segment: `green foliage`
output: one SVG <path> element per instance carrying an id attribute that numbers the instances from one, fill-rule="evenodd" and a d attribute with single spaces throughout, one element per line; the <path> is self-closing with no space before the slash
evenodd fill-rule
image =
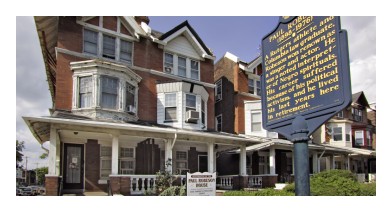
<path id="1" fill-rule="evenodd" d="M 156 193 L 159 194 L 171 187 L 173 182 L 173 175 L 168 171 L 166 171 L 169 166 L 171 166 L 171 159 L 168 159 L 168 161 L 166 161 L 165 166 L 166 167 L 165 171 L 160 171 L 156 173 L 156 181 L 155 183 Z"/>
<path id="2" fill-rule="evenodd" d="M 42 155 L 40 155 L 40 159 L 46 159 L 48 157 L 48 153 L 42 153 Z"/>
<path id="3" fill-rule="evenodd" d="M 25 147 L 24 145 L 24 141 L 18 142 L 20 141 L 16 140 L 16 168 L 20 168 L 24 166 L 20 164 L 23 160 L 23 154 L 21 153 Z"/>
<path id="4" fill-rule="evenodd" d="M 271 188 L 267 188 L 259 191 L 242 191 L 244 190 L 238 191 L 227 191 L 222 195 L 227 196 L 292 196 L 296 195 L 292 192 L 290 192 L 283 190 L 278 190 Z"/>
<path id="5" fill-rule="evenodd" d="M 48 167 L 43 167 L 36 169 L 36 173 L 38 178 L 38 183 L 36 184 L 43 185 L 45 181 L 45 174 L 48 174 Z"/>
<path id="6" fill-rule="evenodd" d="M 287 185 L 283 188 L 283 191 L 294 193 L 295 193 L 295 184 L 293 183 L 291 183 Z"/>
<path id="7" fill-rule="evenodd" d="M 360 196 L 376 196 L 376 183 L 361 183 L 360 186 L 360 191 L 361 189 Z"/>
<path id="8" fill-rule="evenodd" d="M 357 181 L 355 177 L 350 171 L 344 170 L 331 170 L 327 171 L 324 171 L 316 174 L 311 177 L 310 182 L 310 188 L 312 196 L 356 196 L 360 195 L 360 185 Z"/>
<path id="9" fill-rule="evenodd" d="M 158 195 L 161 196 L 186 196 L 185 186 L 172 186 L 168 188 Z"/>

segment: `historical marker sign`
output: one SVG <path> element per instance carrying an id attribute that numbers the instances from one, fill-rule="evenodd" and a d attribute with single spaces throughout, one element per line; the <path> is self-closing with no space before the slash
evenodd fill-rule
<path id="1" fill-rule="evenodd" d="M 187 196 L 215 196 L 216 190 L 216 173 L 210 173 L 206 172 L 200 173 L 201 172 L 197 172 L 195 173 L 187 173 L 187 184 L 186 182 L 187 188 Z"/>
<path id="2" fill-rule="evenodd" d="M 291 124 L 295 117 L 301 115 L 306 119 L 310 136 L 316 129 L 335 114 L 351 104 L 351 89 L 347 37 L 347 32 L 340 29 L 340 17 L 330 16 L 331 17 L 301 16 L 296 17 L 288 16 L 280 17 L 280 22 L 275 30 L 262 39 L 263 66 L 262 85 L 263 83 L 262 98 L 263 124 L 264 129 L 278 132 L 290 139 L 292 131 Z"/>

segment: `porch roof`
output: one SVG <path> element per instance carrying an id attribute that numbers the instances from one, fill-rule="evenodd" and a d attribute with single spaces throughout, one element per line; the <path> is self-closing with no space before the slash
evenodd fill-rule
<path id="1" fill-rule="evenodd" d="M 85 119 L 74 117 L 22 117 L 37 140 L 42 144 L 45 142 L 50 140 L 50 129 L 52 124 L 58 129 L 72 130 L 79 131 L 98 132 L 112 134 L 135 136 L 143 136 L 152 138 L 169 139 L 176 139 L 180 141 L 196 141 L 206 143 L 211 143 L 238 146 L 243 145 L 248 146 L 260 143 L 264 138 L 251 138 L 240 135 L 218 132 L 202 131 L 198 131 L 183 129 L 179 129 L 167 126 L 142 123 L 138 123 L 108 122 L 89 119 Z"/>

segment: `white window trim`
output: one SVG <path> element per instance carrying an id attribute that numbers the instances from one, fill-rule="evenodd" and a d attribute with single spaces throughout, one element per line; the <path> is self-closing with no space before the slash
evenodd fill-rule
<path id="1" fill-rule="evenodd" d="M 342 126 L 336 126 L 332 127 L 333 129 L 333 141 L 336 142 L 343 142 L 345 140 L 345 136 L 344 129 Z M 342 140 L 336 140 L 334 139 L 335 137 L 334 138 L 335 134 L 335 128 L 339 128 L 341 129 L 341 133 L 340 134 L 342 138 L 340 139 Z"/>
<path id="2" fill-rule="evenodd" d="M 111 165 L 112 155 L 106 156 L 107 155 L 103 156 L 102 155 L 102 147 L 107 147 L 112 148 L 112 146 L 107 146 L 101 145 L 100 148 L 100 165 L 99 176 L 100 180 L 105 180 L 109 179 L 109 177 L 105 178 L 107 177 L 102 177 L 102 161 L 105 160 L 110 160 L 110 163 Z M 111 172 L 111 166 L 110 168 L 110 172 Z M 108 174 L 110 175 L 110 173 Z"/>
<path id="3" fill-rule="evenodd" d="M 260 97 L 257 93 L 257 81 L 260 81 L 261 84 L 260 77 L 260 76 L 252 74 L 248 74 L 248 81 L 249 79 L 253 80 L 253 86 L 254 90 L 253 93 L 249 93 L 248 91 L 248 94 L 250 94 Z M 249 88 L 249 84 L 247 84 L 248 90 Z M 262 89 L 262 87 L 259 88 Z"/>
<path id="4" fill-rule="evenodd" d="M 201 65 L 200 63 L 201 61 L 199 59 L 191 58 L 188 56 L 182 55 L 174 52 L 168 51 L 164 51 L 163 54 L 163 68 L 165 68 L 165 53 L 171 54 L 173 57 L 173 66 L 172 75 L 175 75 L 179 77 L 184 78 L 190 79 L 196 81 L 200 81 L 200 69 Z M 181 57 L 186 59 L 186 76 L 180 76 L 178 73 L 178 57 Z M 198 79 L 195 79 L 191 78 L 191 60 L 198 62 Z M 165 70 L 162 71 L 165 73 L 170 74 L 170 73 L 165 72 Z"/>
<path id="5" fill-rule="evenodd" d="M 171 92 L 169 93 L 164 93 L 164 112 L 163 110 L 164 116 L 164 122 L 177 122 L 179 118 L 178 114 L 179 116 L 178 103 L 179 99 L 177 93 Z M 175 106 L 166 106 L 166 95 L 170 95 L 168 94 L 174 94 L 176 98 L 176 106 L 175 104 L 176 110 L 176 119 L 170 120 L 166 119 L 166 109 L 167 107 L 172 108 Z"/>
<path id="6" fill-rule="evenodd" d="M 365 141 L 363 140 L 365 140 L 364 131 L 365 130 L 356 130 L 354 133 L 354 143 L 357 147 L 359 145 L 360 146 L 364 146 Z M 361 132 L 362 136 L 362 142 L 363 143 L 359 144 L 356 142 L 357 136 L 357 132 Z"/>
<path id="7" fill-rule="evenodd" d="M 116 32 L 99 27 L 89 24 L 86 25 L 82 24 L 84 26 L 82 34 L 83 43 L 83 47 L 82 54 L 94 57 L 108 61 L 112 61 L 121 62 L 129 65 L 133 65 L 134 53 L 134 41 L 136 41 L 136 39 L 130 36 L 124 35 L 119 32 Z M 97 55 L 92 54 L 84 51 L 84 29 L 85 29 L 98 33 L 97 48 Z M 115 38 L 115 59 L 111 59 L 109 58 L 103 57 L 103 35 L 105 35 L 110 36 Z M 121 60 L 120 57 L 120 40 L 128 41 L 132 44 L 131 55 L 131 61 Z"/>
<path id="8" fill-rule="evenodd" d="M 122 146 L 120 147 L 119 158 L 119 173 L 122 174 L 123 168 L 122 170 L 121 163 L 123 161 L 131 161 L 129 162 L 133 163 L 133 169 L 129 169 L 133 172 L 131 173 L 134 174 L 136 169 L 136 164 L 135 160 L 136 156 L 136 151 L 135 147 L 126 146 Z M 131 148 L 133 153 L 132 152 L 132 157 L 121 157 L 121 152 L 123 148 Z M 128 170 L 127 168 L 126 170 Z"/>
<path id="9" fill-rule="evenodd" d="M 189 166 L 188 161 L 188 151 L 180 150 L 176 150 L 175 153 L 176 151 L 175 158 L 175 170 L 177 171 L 179 169 L 188 169 Z M 177 152 L 185 152 L 186 155 L 186 159 L 178 159 L 177 156 Z M 186 167 L 185 168 L 181 168 L 177 167 L 177 163 L 185 163 L 186 165 Z"/>
<path id="10" fill-rule="evenodd" d="M 253 123 L 257 123 L 258 122 L 254 122 L 252 117 L 252 113 L 253 114 L 259 113 L 261 115 L 259 116 L 263 116 L 262 115 L 262 111 L 260 110 L 251 110 L 250 113 L 250 121 L 251 125 L 250 127 L 251 133 L 261 133 L 263 131 L 262 122 L 262 117 L 261 118 L 260 124 L 261 124 L 260 130 L 259 131 L 255 131 L 251 130 L 253 129 Z"/>

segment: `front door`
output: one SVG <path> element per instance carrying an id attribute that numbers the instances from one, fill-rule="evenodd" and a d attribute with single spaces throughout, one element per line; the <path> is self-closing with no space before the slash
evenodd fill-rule
<path id="1" fill-rule="evenodd" d="M 83 185 L 84 179 L 83 181 L 84 171 L 84 145 L 82 144 L 64 144 L 64 165 L 63 188 L 66 189 L 83 189 Z"/>
<path id="2" fill-rule="evenodd" d="M 198 171 L 201 172 L 208 172 L 208 156 L 206 155 L 199 155 L 198 158 Z"/>

